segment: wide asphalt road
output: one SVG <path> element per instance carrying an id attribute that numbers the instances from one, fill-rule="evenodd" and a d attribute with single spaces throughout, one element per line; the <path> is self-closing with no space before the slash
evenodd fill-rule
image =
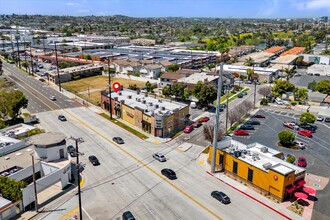
<path id="1" fill-rule="evenodd" d="M 29 101 L 27 109 L 32 114 L 40 112 L 50 111 L 56 109 L 61 109 L 78 107 L 79 105 L 65 96 L 59 92 L 54 90 L 47 85 L 47 82 L 42 82 L 22 71 L 13 64 L 9 64 L 3 61 L 3 68 L 5 71 L 6 78 L 16 83 L 17 87 L 23 92 Z M 55 96 L 57 100 L 55 101 L 50 100 L 50 96 Z"/>

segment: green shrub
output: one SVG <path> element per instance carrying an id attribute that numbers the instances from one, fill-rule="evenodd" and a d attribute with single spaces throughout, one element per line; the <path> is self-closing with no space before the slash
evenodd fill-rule
<path id="1" fill-rule="evenodd" d="M 286 159 L 286 162 L 291 163 L 293 164 L 295 161 L 296 160 L 294 156 L 293 155 L 289 155 Z"/>
<path id="2" fill-rule="evenodd" d="M 260 102 L 261 105 L 268 105 L 268 99 L 267 98 L 263 98 Z"/>
<path id="3" fill-rule="evenodd" d="M 295 140 L 295 136 L 293 132 L 286 130 L 284 130 L 278 133 L 278 138 L 281 144 L 286 147 L 291 146 L 294 140 Z"/>

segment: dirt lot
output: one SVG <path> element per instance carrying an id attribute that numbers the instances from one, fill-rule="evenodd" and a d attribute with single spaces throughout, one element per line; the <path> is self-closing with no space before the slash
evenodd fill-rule
<path id="1" fill-rule="evenodd" d="M 76 94 L 88 91 L 89 88 L 90 92 L 92 90 L 103 90 L 107 88 L 108 80 L 108 76 L 94 76 L 96 77 L 92 77 L 84 78 L 79 80 L 68 82 L 62 84 L 63 88 Z M 137 81 L 126 79 L 112 77 L 111 80 L 111 84 L 114 82 L 119 82 L 124 88 L 128 88 L 130 86 L 128 85 L 133 85 L 135 84 L 140 88 L 145 86 L 145 82 Z"/>

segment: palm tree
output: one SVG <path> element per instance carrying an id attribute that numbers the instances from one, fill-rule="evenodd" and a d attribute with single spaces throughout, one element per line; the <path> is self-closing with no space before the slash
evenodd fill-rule
<path id="1" fill-rule="evenodd" d="M 253 66 L 254 62 L 254 59 L 250 57 L 247 59 L 246 58 L 244 65 L 249 66 Z"/>
<path id="2" fill-rule="evenodd" d="M 288 82 L 289 80 L 293 75 L 295 72 L 295 70 L 291 68 L 285 68 L 284 71 L 286 74 L 286 78 Z"/>
<path id="3" fill-rule="evenodd" d="M 250 82 L 252 79 L 252 77 L 254 73 L 254 70 L 250 68 L 249 67 L 246 71 L 248 79 Z"/>

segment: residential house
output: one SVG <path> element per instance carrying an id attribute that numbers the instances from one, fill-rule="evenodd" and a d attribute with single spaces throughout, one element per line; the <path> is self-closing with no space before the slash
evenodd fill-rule
<path id="1" fill-rule="evenodd" d="M 177 80 L 185 76 L 182 75 L 177 73 L 167 72 L 166 72 L 160 76 L 159 80 L 158 87 L 162 88 L 168 85 L 172 85 L 173 83 L 177 82 Z"/>
<path id="2" fill-rule="evenodd" d="M 153 79 L 157 79 L 159 78 L 162 66 L 157 64 L 151 64 L 143 66 L 142 66 L 140 70 L 141 76 L 146 78 Z"/>

